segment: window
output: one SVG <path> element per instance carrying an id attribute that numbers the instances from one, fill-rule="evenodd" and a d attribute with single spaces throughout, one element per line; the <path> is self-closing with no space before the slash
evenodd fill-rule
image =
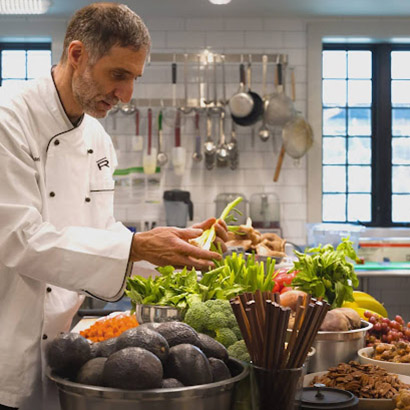
<path id="1" fill-rule="evenodd" d="M 42 76 L 47 75 L 51 67 L 51 43 L 0 43 L 0 86 L 7 88 L 15 88 L 21 86 L 22 82 L 27 81 Z"/>
<path id="2" fill-rule="evenodd" d="M 410 47 L 394 46 L 389 44 L 345 45 L 328 44 L 323 46 L 322 57 L 322 218 L 323 222 L 359 222 L 369 226 L 405 226 L 410 225 Z"/>

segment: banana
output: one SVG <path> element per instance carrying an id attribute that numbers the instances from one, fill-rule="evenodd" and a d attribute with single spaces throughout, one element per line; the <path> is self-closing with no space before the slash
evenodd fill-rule
<path id="1" fill-rule="evenodd" d="M 372 296 L 364 292 L 354 291 L 353 296 L 355 301 L 354 303 L 360 308 L 374 312 L 383 317 L 388 317 L 387 311 L 383 305 Z"/>

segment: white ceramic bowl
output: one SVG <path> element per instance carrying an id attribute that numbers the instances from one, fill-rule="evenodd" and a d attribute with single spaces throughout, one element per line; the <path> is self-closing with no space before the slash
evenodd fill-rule
<path id="1" fill-rule="evenodd" d="M 368 363 L 375 365 L 377 365 L 382 368 L 391 373 L 395 373 L 401 375 L 405 375 L 410 376 L 410 363 L 397 363 L 379 360 L 376 360 L 371 357 L 373 352 L 373 347 L 366 347 L 358 350 L 359 361 L 363 364 Z"/>
<path id="2" fill-rule="evenodd" d="M 392 410 L 395 408 L 394 399 L 371 399 L 359 398 L 359 402 L 357 410 Z M 327 373 L 327 371 L 318 372 L 309 374 L 304 377 L 303 382 L 303 387 L 308 387 L 315 376 L 321 376 Z M 406 384 L 410 384 L 410 377 L 408 376 L 398 374 L 399 380 Z"/>

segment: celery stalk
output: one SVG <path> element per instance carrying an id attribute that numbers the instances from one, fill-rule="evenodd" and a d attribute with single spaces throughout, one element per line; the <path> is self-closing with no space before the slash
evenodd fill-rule
<path id="1" fill-rule="evenodd" d="M 210 250 L 211 246 L 214 241 L 216 237 L 215 224 L 210 227 L 210 228 L 206 230 L 197 238 L 189 240 L 190 243 L 199 247 L 203 249 Z M 229 203 L 227 205 L 216 222 L 215 223 L 219 220 L 225 220 L 229 217 L 231 212 L 233 211 L 237 204 L 238 204 L 244 199 L 241 197 L 237 197 L 236 199 Z"/>

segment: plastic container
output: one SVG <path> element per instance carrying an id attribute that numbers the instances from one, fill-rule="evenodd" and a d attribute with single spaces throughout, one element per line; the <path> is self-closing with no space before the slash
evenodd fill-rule
<path id="1" fill-rule="evenodd" d="M 252 225 L 256 228 L 271 229 L 275 229 L 280 228 L 280 204 L 279 197 L 276 193 L 270 192 L 272 193 L 256 193 L 251 195 L 250 202 L 250 216 L 252 220 Z"/>
<path id="2" fill-rule="evenodd" d="M 230 225 L 240 225 L 245 224 L 248 215 L 247 210 L 247 204 L 248 202 L 244 194 L 240 193 L 219 193 L 214 200 L 215 204 L 215 217 L 219 217 L 228 203 L 232 202 L 234 200 L 240 196 L 244 199 L 236 206 L 236 209 L 240 211 L 243 214 L 241 215 L 235 213 L 235 216 L 238 220 L 234 222 L 230 222 Z"/>
<path id="3" fill-rule="evenodd" d="M 314 247 L 321 245 L 331 244 L 336 248 L 341 242 L 343 238 L 349 237 L 356 251 L 358 250 L 360 235 L 365 231 L 366 227 L 349 224 L 335 224 L 320 223 L 316 224 L 307 224 L 308 236 L 308 247 Z"/>

